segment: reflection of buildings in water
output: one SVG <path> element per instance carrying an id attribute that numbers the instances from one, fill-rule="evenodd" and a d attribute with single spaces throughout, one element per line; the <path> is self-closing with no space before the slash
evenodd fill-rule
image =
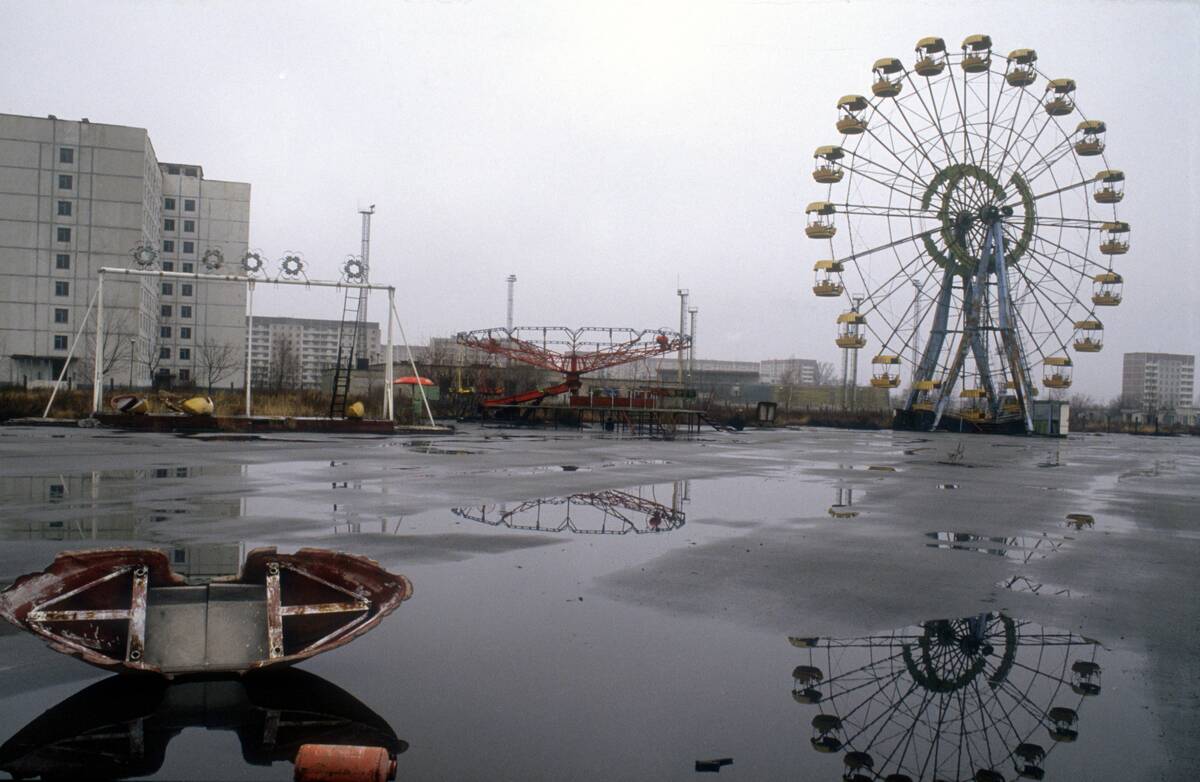
<path id="1" fill-rule="evenodd" d="M 682 506 L 690 499 L 690 481 L 675 481 L 670 486 L 669 505 L 665 496 L 659 501 L 659 488 L 666 495 L 666 485 L 653 485 L 624 490 L 606 490 L 574 494 L 569 496 L 528 500 L 511 507 L 505 504 L 454 508 L 453 512 L 458 516 L 487 525 L 534 531 L 567 532 L 582 534 L 639 534 L 671 531 L 683 526 L 686 516 Z"/>
<path id="2" fill-rule="evenodd" d="M 994 613 L 956 620 L 935 620 L 887 634 L 847 639 L 789 637 L 791 644 L 805 651 L 806 660 L 793 670 L 793 699 L 812 710 L 810 744 L 817 752 L 842 754 L 844 781 L 931 779 L 999 782 L 1014 778 L 1043 779 L 1046 754 L 1056 743 L 1074 741 L 1079 735 L 1079 709 L 1085 698 L 1100 694 L 1101 669 L 1095 658 L 1100 645 L 1093 641 Z"/>
<path id="3" fill-rule="evenodd" d="M 835 518 L 852 518 L 858 516 L 859 512 L 853 509 L 854 501 L 854 489 L 850 487 L 837 486 L 835 501 L 828 510 L 829 515 Z"/>
<path id="4" fill-rule="evenodd" d="M 119 779 L 153 774 L 162 767 L 170 740 L 187 727 L 236 731 L 246 763 L 267 767 L 277 761 L 291 762 L 302 744 L 311 743 L 384 747 L 393 758 L 408 747 L 382 718 L 344 690 L 311 673 L 292 669 L 277 673 L 233 679 L 182 680 L 169 683 L 159 678 L 114 676 L 84 689 L 41 715 L 0 747 L 0 769 L 17 778 L 36 776 L 59 779 Z"/>
<path id="5" fill-rule="evenodd" d="M 241 499 L 224 494 L 213 496 L 198 494 L 185 500 L 163 496 L 161 481 L 190 479 L 196 477 L 233 479 L 244 476 L 245 466 L 235 464 L 219 465 L 158 467 L 133 470 L 113 470 L 67 475 L 0 478 L 0 498 L 8 508 L 19 512 L 0 520 L 0 540 L 43 540 L 66 541 L 145 539 L 150 525 L 187 515 L 201 515 L 222 518 L 242 516 Z"/>

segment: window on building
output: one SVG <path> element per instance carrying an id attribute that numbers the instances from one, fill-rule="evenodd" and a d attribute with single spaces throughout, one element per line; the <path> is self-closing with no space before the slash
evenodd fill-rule
<path id="1" fill-rule="evenodd" d="M 172 305 L 166 304 L 160 306 L 160 313 L 162 317 L 171 317 L 173 310 Z"/>
<path id="2" fill-rule="evenodd" d="M 68 296 L 70 293 L 70 283 L 65 281 L 55 281 L 55 296 Z"/>
<path id="3" fill-rule="evenodd" d="M 192 307 L 189 305 L 181 305 L 180 312 L 180 318 L 186 319 L 190 319 L 192 316 Z"/>
<path id="4" fill-rule="evenodd" d="M 174 265 L 173 261 L 165 260 L 161 262 L 161 264 L 163 271 L 174 271 Z"/>
<path id="5" fill-rule="evenodd" d="M 171 359 L 171 348 L 164 346 L 160 348 L 159 355 L 160 359 Z"/>
<path id="6" fill-rule="evenodd" d="M 71 238 L 71 229 L 68 227 L 57 227 L 56 232 L 56 237 L 58 242 L 70 242 Z"/>
<path id="7" fill-rule="evenodd" d="M 194 263 L 190 262 L 184 262 L 182 265 L 182 271 L 185 273 L 194 273 Z"/>
<path id="8" fill-rule="evenodd" d="M 185 240 L 183 243 L 183 254 L 190 254 L 195 253 L 194 242 Z"/>
<path id="9" fill-rule="evenodd" d="M 187 167 L 183 169 L 183 173 L 185 176 L 194 177 L 198 175 L 198 170 L 193 167 Z"/>
<path id="10" fill-rule="evenodd" d="M 59 189 L 69 190 L 73 188 L 73 175 L 60 174 L 58 177 L 58 185 Z"/>
<path id="11" fill-rule="evenodd" d="M 180 167 L 177 165 L 169 165 L 165 168 L 167 168 L 167 173 L 173 175 L 180 175 Z"/>
<path id="12" fill-rule="evenodd" d="M 185 283 L 181 285 L 181 295 L 187 297 L 192 296 L 193 292 L 193 288 L 192 284 Z"/>
<path id="13" fill-rule="evenodd" d="M 54 313 L 54 323 L 68 323 L 69 315 L 69 310 L 65 308 L 55 308 Z"/>
<path id="14" fill-rule="evenodd" d="M 184 211 L 191 212 L 195 211 L 195 203 L 196 203 L 194 199 L 185 199 L 183 207 Z"/>
<path id="15" fill-rule="evenodd" d="M 59 159 L 60 163 L 71 164 L 74 162 L 74 149 L 70 147 L 61 147 L 60 150 Z"/>
<path id="16" fill-rule="evenodd" d="M 190 360 L 190 348 L 186 348 L 180 347 L 178 353 L 179 351 L 179 360 Z"/>
<path id="17" fill-rule="evenodd" d="M 176 202 L 175 198 L 170 197 L 166 197 L 164 200 L 164 209 L 169 210 L 176 210 Z"/>
<path id="18" fill-rule="evenodd" d="M 175 242 L 172 240 L 163 240 L 162 244 L 162 248 L 164 252 L 174 252 L 175 248 Z"/>
<path id="19" fill-rule="evenodd" d="M 185 368 L 181 368 L 178 373 L 180 381 L 185 383 L 190 381 L 190 370 Z"/>
<path id="20" fill-rule="evenodd" d="M 161 291 L 162 295 L 173 295 L 173 283 L 167 282 L 162 282 L 161 285 Z"/>
<path id="21" fill-rule="evenodd" d="M 165 218 L 163 222 L 163 229 L 169 231 L 175 230 L 175 220 L 171 218 Z"/>
<path id="22" fill-rule="evenodd" d="M 58 269 L 71 269 L 70 254 L 56 254 L 56 258 L 55 267 Z"/>
<path id="23" fill-rule="evenodd" d="M 72 216 L 72 202 L 59 200 L 57 203 L 57 214 L 60 216 Z"/>
<path id="24" fill-rule="evenodd" d="M 183 220 L 183 232 L 195 232 L 195 222 L 192 220 Z"/>
<path id="25" fill-rule="evenodd" d="M 160 326 L 160 337 L 168 339 L 171 337 L 171 332 L 172 330 L 170 326 Z"/>
<path id="26" fill-rule="evenodd" d="M 68 339 L 66 335 L 54 335 L 53 340 L 53 345 L 55 350 L 66 350 Z"/>
<path id="27" fill-rule="evenodd" d="M 190 327 L 181 327 L 179 331 L 179 335 L 180 339 L 186 340 L 191 338 L 191 331 L 192 331 Z"/>

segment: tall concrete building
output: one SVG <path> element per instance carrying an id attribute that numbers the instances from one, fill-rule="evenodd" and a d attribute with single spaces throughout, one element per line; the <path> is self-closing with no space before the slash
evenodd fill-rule
<path id="1" fill-rule="evenodd" d="M 774 385 L 779 385 L 790 379 L 792 384 L 801 385 L 817 385 L 818 362 L 811 359 L 803 359 L 791 358 L 787 359 L 764 360 L 759 362 L 761 382 Z"/>
<path id="2" fill-rule="evenodd" d="M 96 287 L 99 267 L 130 267 L 135 246 L 160 248 L 164 270 L 182 271 L 213 248 L 235 263 L 248 245 L 249 185 L 205 180 L 199 167 L 160 164 L 146 129 L 108 124 L 0 114 L 0 305 L 0 384 L 48 384 L 64 368 L 75 333 L 85 327 L 66 376 L 76 383 L 90 384 L 95 353 L 94 316 L 85 320 Z M 204 380 L 196 371 L 196 342 L 229 342 L 230 351 L 244 357 L 244 289 L 234 285 L 215 286 L 199 281 L 172 284 L 170 294 L 163 294 L 163 282 L 146 277 L 110 278 L 105 287 L 105 344 L 101 356 L 105 377 L 121 384 L 147 385 L 155 374 L 175 381 Z M 244 358 L 224 381 L 241 385 Z M 195 218 L 182 214 L 184 197 L 194 200 Z M 193 254 L 184 253 L 183 241 L 191 241 Z"/>
<path id="3" fill-rule="evenodd" d="M 320 388 L 322 379 L 322 371 L 334 367 L 338 358 L 338 341 L 341 325 L 340 320 L 294 318 L 256 315 L 253 319 L 251 345 L 252 380 L 256 386 Z M 383 361 L 379 323 L 367 322 L 364 342 L 368 347 L 368 355 L 355 357 L 374 365 Z"/>
<path id="4" fill-rule="evenodd" d="M 1181 423 L 1190 424 L 1196 420 L 1193 406 L 1195 357 L 1191 355 L 1158 353 L 1124 353 L 1122 388 L 1122 409 L 1126 416 L 1136 421 L 1156 420 L 1166 424 Z"/>

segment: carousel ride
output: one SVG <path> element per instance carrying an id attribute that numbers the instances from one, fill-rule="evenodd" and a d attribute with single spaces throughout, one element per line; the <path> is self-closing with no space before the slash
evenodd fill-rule
<path id="1" fill-rule="evenodd" d="M 989 35 L 970 35 L 954 53 L 940 37 L 922 38 L 910 65 L 892 56 L 875 61 L 869 95 L 849 94 L 837 100 L 839 143 L 816 148 L 812 176 L 826 194 L 806 207 L 806 236 L 829 247 L 814 264 L 814 295 L 846 302 L 837 318 L 837 346 L 853 353 L 873 346 L 871 386 L 902 390 L 894 419 L 897 428 L 923 430 L 945 427 L 973 431 L 1027 432 L 1033 430 L 1033 403 L 1039 384 L 1054 391 L 1070 387 L 1075 355 L 1099 352 L 1104 344 L 1104 323 L 1097 312 L 1121 304 L 1123 279 L 1113 263 L 1128 252 L 1130 226 L 1118 217 L 1126 177 L 1105 159 L 1107 123 L 1084 117 L 1075 100 L 1076 81 L 1043 74 L 1034 49 L 1016 49 L 1005 57 L 993 52 Z"/>
<path id="2" fill-rule="evenodd" d="M 1080 712 L 1085 701 L 1101 694 L 1101 666 L 1096 660 L 1100 644 L 1080 636 L 1049 629 L 997 612 L 953 620 L 937 620 L 879 635 L 845 639 L 790 637 L 790 643 L 803 651 L 804 661 L 792 671 L 793 700 L 812 711 L 810 745 L 817 753 L 841 755 L 842 780 L 857 782 L 930 779 L 984 782 L 1045 778 L 1047 757 L 1056 745 L 1076 741 L 1081 733 Z"/>

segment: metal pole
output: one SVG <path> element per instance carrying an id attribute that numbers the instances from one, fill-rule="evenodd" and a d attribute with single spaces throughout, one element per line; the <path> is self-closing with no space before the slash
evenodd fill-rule
<path id="1" fill-rule="evenodd" d="M 689 386 L 694 382 L 693 375 L 694 370 L 696 337 L 696 327 L 698 308 L 693 306 L 688 309 L 690 318 L 689 331 L 688 375 Z"/>
<path id="2" fill-rule="evenodd" d="M 517 279 L 516 274 L 511 274 L 506 278 L 507 286 L 507 310 L 506 327 L 509 332 L 512 331 L 514 319 L 514 290 Z"/>
<path id="3" fill-rule="evenodd" d="M 134 363 L 136 348 L 136 338 L 131 337 L 129 341 L 131 345 L 129 362 L 130 366 L 129 373 L 129 386 L 131 390 L 133 388 L 134 374 Z"/>
<path id="4" fill-rule="evenodd" d="M 93 393 L 93 415 L 98 414 L 102 405 L 103 363 L 103 293 L 104 268 L 98 272 L 97 293 L 96 324 L 94 362 Z"/>
<path id="5" fill-rule="evenodd" d="M 245 394 L 245 417 L 251 417 L 252 402 L 251 398 L 252 392 L 252 358 L 253 336 L 253 300 L 254 284 L 253 280 L 247 280 L 247 328 L 245 374 L 244 388 Z"/>
<path id="6" fill-rule="evenodd" d="M 70 349 L 54 386 L 50 397 L 41 418 L 47 418 L 50 410 L 70 364 L 81 336 L 97 299 L 98 290 L 93 294 L 83 318 L 72 342 Z"/>
<path id="7" fill-rule="evenodd" d="M 388 294 L 387 347 L 385 358 L 385 387 L 384 410 L 385 415 L 388 420 L 394 420 L 394 377 L 393 358 L 394 346 L 393 342 L 394 302 L 394 289 L 389 287 Z"/>
<path id="8" fill-rule="evenodd" d="M 680 299 L 680 311 L 679 332 L 681 338 L 687 334 L 685 330 L 686 326 L 685 321 L 687 309 L 687 305 L 688 289 L 679 288 L 676 292 Z M 678 368 L 677 377 L 679 387 L 684 387 L 684 352 L 680 350 L 677 360 Z"/>

